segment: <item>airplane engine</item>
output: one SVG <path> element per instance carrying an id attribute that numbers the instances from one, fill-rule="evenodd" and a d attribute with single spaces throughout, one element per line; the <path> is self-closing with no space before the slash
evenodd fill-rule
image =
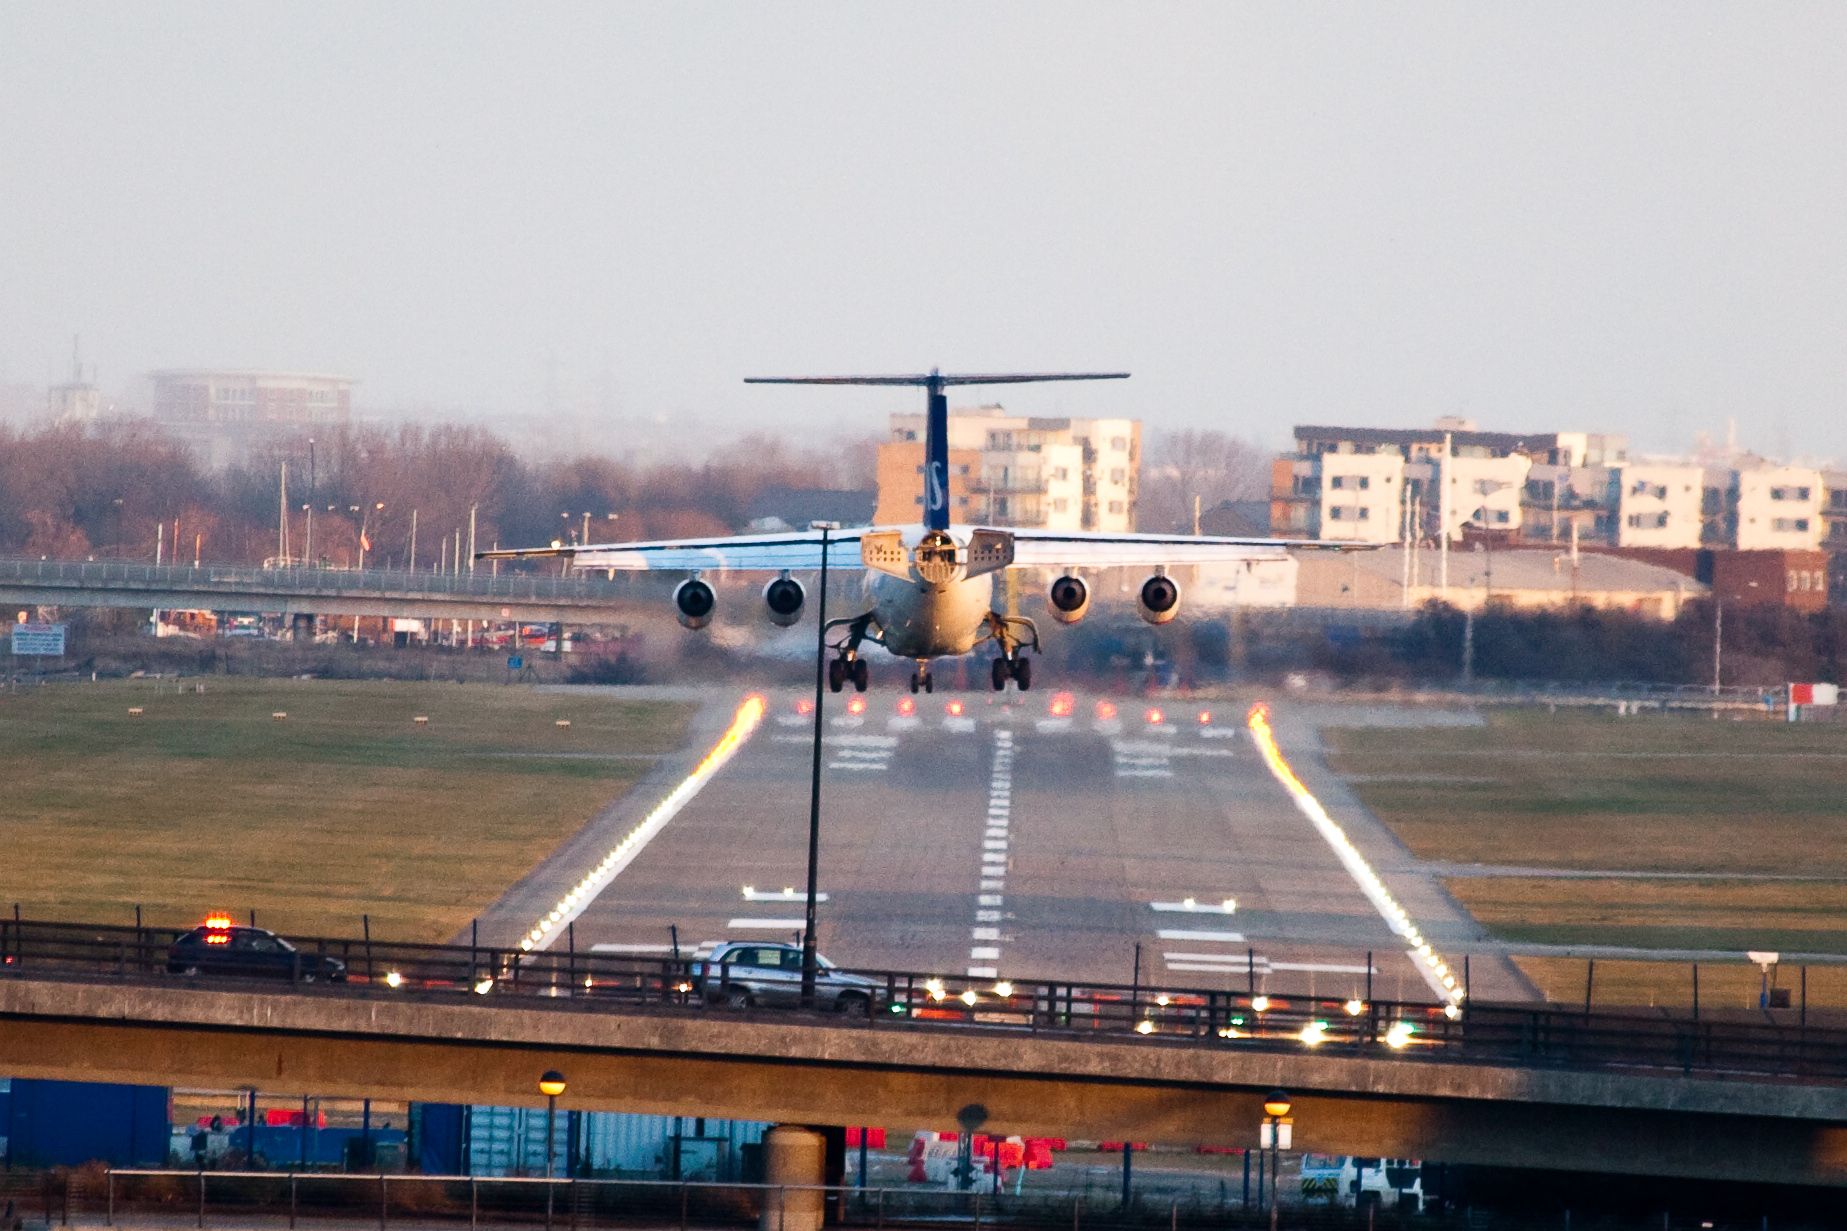
<path id="1" fill-rule="evenodd" d="M 710 585 L 695 577 L 681 583 L 674 591 L 673 600 L 678 621 L 688 629 L 702 629 L 710 623 L 716 607 L 716 595 Z"/>
<path id="2" fill-rule="evenodd" d="M 1090 592 L 1086 583 L 1076 576 L 1066 575 L 1053 580 L 1047 595 L 1047 602 L 1051 615 L 1060 623 L 1069 625 L 1078 623 L 1087 613 L 1090 600 Z"/>
<path id="3" fill-rule="evenodd" d="M 1180 602 L 1180 591 L 1176 582 L 1164 575 L 1156 575 L 1147 579 L 1141 587 L 1138 596 L 1139 615 L 1148 623 L 1158 625 L 1170 622 L 1178 614 Z"/>
<path id="4" fill-rule="evenodd" d="M 799 581 L 787 576 L 780 576 L 767 583 L 762 594 L 771 622 L 780 627 L 792 626 L 799 621 L 805 601 L 805 590 Z"/>

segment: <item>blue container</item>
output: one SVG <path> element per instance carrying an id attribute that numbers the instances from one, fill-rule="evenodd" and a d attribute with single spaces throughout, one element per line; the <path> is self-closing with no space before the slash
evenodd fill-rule
<path id="1" fill-rule="evenodd" d="M 78 1166 L 93 1160 L 116 1166 L 158 1166 L 166 1164 L 170 1132 L 170 1092 L 166 1087 L 13 1079 L 5 1110 L 6 1163 L 13 1167 Z"/>

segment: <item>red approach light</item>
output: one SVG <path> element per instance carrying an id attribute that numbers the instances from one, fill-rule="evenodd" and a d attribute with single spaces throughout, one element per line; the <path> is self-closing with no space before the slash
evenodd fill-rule
<path id="1" fill-rule="evenodd" d="M 962 700 L 957 699 L 946 702 L 945 710 L 947 715 L 953 717 L 958 717 L 963 714 L 964 706 Z"/>
<path id="2" fill-rule="evenodd" d="M 907 717 L 914 716 L 916 709 L 915 699 L 907 696 L 899 699 L 897 706 L 897 711 L 900 716 Z"/>
<path id="3" fill-rule="evenodd" d="M 808 715 L 812 713 L 814 708 L 813 702 L 808 699 L 801 699 L 796 702 L 796 712 L 801 715 Z"/>
<path id="4" fill-rule="evenodd" d="M 867 704 L 863 696 L 856 696 L 849 700 L 847 708 L 849 714 L 856 716 L 863 714 L 866 710 Z"/>
<path id="5" fill-rule="evenodd" d="M 1113 702 L 1106 700 L 1099 700 L 1096 704 L 1096 717 L 1103 720 L 1114 719 L 1117 715 L 1117 707 Z"/>
<path id="6" fill-rule="evenodd" d="M 1145 714 L 1145 719 L 1149 726 L 1158 726 L 1164 723 L 1165 719 L 1163 712 L 1157 707 L 1149 707 Z"/>
<path id="7" fill-rule="evenodd" d="M 1051 698 L 1050 713 L 1052 717 L 1068 717 L 1072 715 L 1075 707 L 1074 696 L 1068 692 L 1058 692 Z"/>

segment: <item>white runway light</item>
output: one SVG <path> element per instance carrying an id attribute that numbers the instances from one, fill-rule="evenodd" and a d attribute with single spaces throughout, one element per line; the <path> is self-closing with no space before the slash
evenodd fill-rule
<path id="1" fill-rule="evenodd" d="M 1247 719 L 1251 736 L 1270 771 L 1333 850 L 1349 874 L 1391 929 L 1405 939 L 1415 966 L 1435 992 L 1445 1000 L 1447 1011 L 1456 1012 L 1464 996 L 1448 965 L 1427 940 L 1350 839 L 1284 759 L 1269 723 L 1267 706 L 1260 703 L 1251 708 Z"/>
<path id="2" fill-rule="evenodd" d="M 741 703 L 726 731 L 687 777 L 678 784 L 655 808 L 567 893 L 557 906 L 540 920 L 519 942 L 521 950 L 540 951 L 549 947 L 565 927 L 577 917 L 730 760 L 761 724 L 766 709 L 763 696 L 752 694 Z"/>

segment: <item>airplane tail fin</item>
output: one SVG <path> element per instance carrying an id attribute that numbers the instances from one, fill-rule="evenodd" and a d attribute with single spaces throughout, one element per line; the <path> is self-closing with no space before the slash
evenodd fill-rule
<path id="1" fill-rule="evenodd" d="M 924 523 L 927 529 L 946 530 L 950 523 L 947 400 L 944 390 L 950 386 L 1028 383 L 1083 380 L 1125 379 L 1128 372 L 1091 373 L 1028 373 L 942 374 L 934 368 L 930 373 L 913 375 L 768 378 L 746 378 L 745 383 L 781 384 L 901 386 L 923 386 L 928 394 L 926 425 L 924 481 Z"/>

